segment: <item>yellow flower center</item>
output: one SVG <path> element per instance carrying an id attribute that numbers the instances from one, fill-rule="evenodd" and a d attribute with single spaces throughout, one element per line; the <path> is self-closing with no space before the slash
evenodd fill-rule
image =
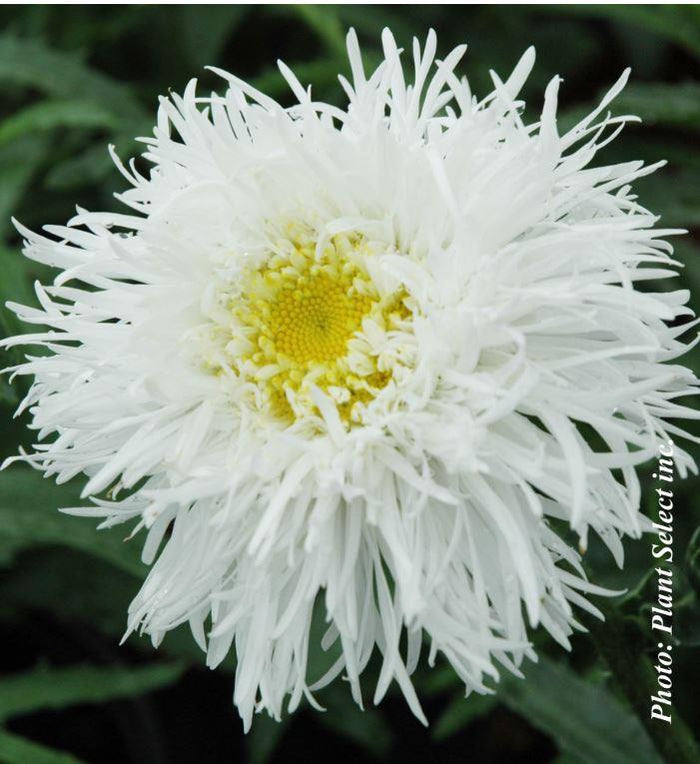
<path id="1" fill-rule="evenodd" d="M 285 356 L 295 364 L 302 365 L 312 362 L 320 363 L 334 361 L 345 354 L 348 340 L 361 325 L 362 318 L 371 309 L 371 299 L 354 291 L 350 278 L 322 266 L 312 266 L 296 280 L 289 278 L 281 285 L 271 302 L 262 309 L 266 319 L 266 333 L 274 343 L 276 352 Z"/>
<path id="2" fill-rule="evenodd" d="M 361 235 L 335 235 L 319 253 L 313 235 L 297 233 L 277 243 L 276 251 L 262 265 L 245 271 L 237 294 L 230 297 L 227 306 L 234 318 L 233 337 L 226 347 L 230 367 L 243 382 L 254 382 L 253 404 L 278 419 L 289 423 L 304 415 L 319 415 L 310 393 L 314 386 L 332 399 L 346 425 L 360 422 L 366 406 L 393 379 L 395 367 L 383 354 L 376 339 L 407 325 L 412 313 L 406 305 L 407 294 L 401 289 L 387 295 L 380 294 L 365 268 L 368 259 L 377 255 Z M 365 330 L 371 332 L 374 345 L 365 334 Z"/>

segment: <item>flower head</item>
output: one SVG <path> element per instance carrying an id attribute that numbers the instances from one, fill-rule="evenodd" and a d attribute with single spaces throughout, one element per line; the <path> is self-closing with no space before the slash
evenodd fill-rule
<path id="1" fill-rule="evenodd" d="M 586 580 L 580 557 L 593 530 L 622 565 L 622 535 L 639 536 L 650 524 L 639 511 L 639 484 L 633 467 L 654 454 L 658 440 L 684 433 L 668 420 L 691 415 L 676 399 L 694 391 L 695 377 L 672 360 L 682 354 L 686 293 L 636 290 L 637 283 L 674 275 L 668 236 L 631 193 L 630 183 L 657 168 L 637 162 L 595 167 L 594 156 L 632 117 L 612 118 L 605 108 L 625 84 L 626 72 L 595 111 L 562 135 L 556 126 L 557 77 L 548 85 L 540 119 L 528 125 L 518 94 L 535 60 L 529 49 L 504 83 L 494 75 L 494 91 L 479 101 L 456 72 L 464 46 L 435 62 L 436 36 L 414 47 L 410 85 L 392 34 L 384 32 L 384 62 L 367 78 L 353 32 L 347 37 L 352 80 L 340 79 L 349 99 L 346 111 L 314 100 L 285 66 L 280 66 L 298 102 L 287 109 L 228 73 L 225 93 L 199 96 L 192 81 L 183 94 L 161 99 L 154 135 L 145 139 L 148 174 L 119 165 L 131 186 L 120 197 L 128 214 L 79 211 L 66 227 L 47 227 L 48 239 L 22 228 L 28 257 L 61 269 L 52 285 L 36 287 L 41 308 L 13 306 L 20 318 L 49 328 L 4 342 L 43 344 L 51 353 L 30 357 L 14 371 L 35 378 L 25 402 L 41 442 L 24 459 L 61 482 L 83 472 L 92 507 L 69 510 L 146 528 L 144 559 L 154 566 L 130 608 L 128 629 L 149 633 L 156 645 L 171 628 L 187 622 L 213 668 L 235 646 L 237 665 L 234 699 L 247 727 L 256 709 L 279 716 L 287 695 L 290 709 L 340 673 L 347 676 L 354 699 L 361 703 L 360 676 L 375 648 L 383 655 L 375 702 L 395 679 L 417 717 L 424 718 L 410 679 L 425 641 L 430 663 L 442 653 L 472 692 L 488 692 L 501 666 L 513 672 L 532 651 L 527 628 L 541 625 L 563 646 L 578 625 L 573 606 L 597 612 L 584 595 L 604 592 Z M 309 676 L 307 656 L 320 649 L 335 649 L 336 661 L 325 676 Z M 695 465 L 678 449 L 675 462 L 682 475 Z M 578 551 L 558 534 L 563 527 L 576 532 Z M 322 640 L 311 625 L 325 622 Z"/>

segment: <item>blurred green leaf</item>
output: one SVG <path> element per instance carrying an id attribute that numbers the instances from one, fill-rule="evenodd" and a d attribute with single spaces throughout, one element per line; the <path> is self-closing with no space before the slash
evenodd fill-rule
<path id="1" fill-rule="evenodd" d="M 686 573 L 689 581 L 697 595 L 700 596 L 700 526 L 695 529 L 686 549 L 685 565 Z"/>
<path id="2" fill-rule="evenodd" d="M 665 226 L 676 226 L 686 228 L 700 226 L 700 175 L 694 168 L 684 167 L 675 169 L 665 168 L 659 173 L 640 180 L 635 187 L 643 206 L 661 215 L 661 224 Z"/>
<path id="3" fill-rule="evenodd" d="M 556 5 L 548 6 L 549 11 L 568 13 L 590 18 L 602 18 L 643 28 L 656 35 L 679 45 L 695 55 L 700 57 L 700 19 L 698 15 L 698 7 L 694 5 L 642 5 L 638 4 L 616 5 Z"/>
<path id="4" fill-rule="evenodd" d="M 700 647 L 700 604 L 696 599 L 676 608 L 674 615 L 673 634 L 674 642 L 685 647 L 695 648 Z"/>
<path id="5" fill-rule="evenodd" d="M 254 716 L 252 726 L 246 738 L 246 746 L 249 764 L 266 764 L 278 748 L 283 736 L 289 725 L 291 717 L 286 715 L 278 722 L 263 712 Z"/>
<path id="6" fill-rule="evenodd" d="M 392 6 L 382 5 L 361 5 L 340 4 L 333 7 L 345 30 L 352 27 L 356 29 L 359 35 L 366 35 L 374 45 L 363 45 L 363 59 L 366 55 L 373 61 L 379 62 L 380 58 L 377 51 L 371 48 L 379 45 L 381 32 L 384 27 L 390 28 L 398 42 L 405 45 L 410 43 L 413 36 L 417 35 L 424 35 L 427 30 L 427 25 L 423 25 L 416 19 L 405 13 L 401 5 Z M 428 6 L 422 6 L 427 10 Z"/>
<path id="7" fill-rule="evenodd" d="M 317 718 L 320 724 L 351 740 L 378 759 L 382 759 L 391 747 L 393 740 L 393 733 L 381 711 L 377 709 L 367 708 L 364 711 L 351 700 L 348 685 L 335 682 L 327 687 L 319 697 L 326 710 Z"/>
<path id="8" fill-rule="evenodd" d="M 250 10 L 250 6 L 240 5 L 228 5 L 206 6 L 206 13 L 199 5 L 182 5 L 172 10 L 179 14 L 182 28 L 183 46 L 190 60 L 194 66 L 213 65 L 217 63 L 224 45 L 233 32 Z"/>
<path id="9" fill-rule="evenodd" d="M 13 563 L 16 553 L 21 550 L 21 545 L 15 541 L 0 536 L 0 568 L 9 566 Z M 3 394 L 2 386 L 0 384 L 0 401 Z"/>
<path id="10" fill-rule="evenodd" d="M 39 40 L 22 39 L 5 33 L 0 39 L 0 80 L 33 88 L 58 98 L 75 99 L 92 102 L 122 116 L 126 120 L 144 121 L 145 111 L 128 88 L 82 63 L 77 57 L 48 47 Z"/>
<path id="11" fill-rule="evenodd" d="M 61 547 L 24 551 L 11 571 L 4 571 L 0 579 L 0 598 L 11 610 L 30 613 L 41 612 L 54 615 L 59 622 L 85 624 L 117 641 L 125 629 L 127 607 L 136 590 L 136 583 L 133 576 L 103 561 L 80 552 Z M 83 586 L 86 565 L 90 565 L 90 587 Z M 147 644 L 147 640 L 134 640 L 135 644 Z M 65 592 L 71 592 L 67 598 Z"/>
<path id="12" fill-rule="evenodd" d="M 178 679 L 184 670 L 180 664 L 155 664 L 146 666 L 130 667 L 99 667 L 85 666 L 62 668 L 38 668 L 32 671 L 0 679 L 0 720 L 48 709 L 56 709 L 78 704 L 98 703 L 120 698 L 137 696 L 170 684 Z"/>
<path id="13" fill-rule="evenodd" d="M 432 735 L 436 740 L 441 741 L 459 732 L 473 721 L 490 713 L 499 703 L 497 696 L 472 694 L 468 699 L 462 693 L 452 699 L 432 727 Z"/>
<path id="14" fill-rule="evenodd" d="M 673 564 L 665 566 L 671 572 L 674 585 L 674 605 L 673 644 L 694 647 L 700 645 L 700 606 L 695 593 L 691 587 L 687 573 L 680 565 Z M 616 599 L 616 611 L 637 624 L 650 622 L 653 607 L 657 604 L 658 592 L 658 576 L 655 567 L 650 567 L 648 571 L 641 577 L 637 585 L 633 587 L 624 595 Z M 625 634 L 626 643 L 629 649 L 638 649 L 641 653 L 647 648 L 637 626 L 628 630 Z"/>
<path id="15" fill-rule="evenodd" d="M 31 105 L 6 118 L 0 125 L 0 145 L 5 144 L 20 136 L 29 134 L 36 131 L 45 131 L 61 127 L 114 128 L 118 127 L 121 121 L 114 112 L 94 102 L 77 100 L 45 100 Z"/>
<path id="16" fill-rule="evenodd" d="M 0 473 L 0 522 L 4 536 L 25 548 L 44 544 L 59 544 L 79 549 L 106 560 L 126 571 L 142 578 L 147 567 L 140 561 L 139 540 L 132 544 L 125 544 L 122 540 L 127 534 L 123 527 L 98 531 L 84 518 L 72 517 L 58 513 L 57 508 L 77 506 L 87 504 L 79 496 L 79 487 L 73 484 L 57 486 L 50 479 L 44 479 L 39 472 L 19 467 Z"/>
<path id="17" fill-rule="evenodd" d="M 115 168 L 107 147 L 104 143 L 100 142 L 95 145 L 91 145 L 79 154 L 58 162 L 49 169 L 46 175 L 45 182 L 46 188 L 55 191 L 64 191 L 102 183 L 110 174 L 115 172 Z M 121 155 L 121 147 L 125 145 L 127 141 L 116 139 L 115 144 L 117 153 Z M 134 143 L 130 139 L 129 144 Z"/>
<path id="18" fill-rule="evenodd" d="M 125 631 L 127 609 L 138 588 L 138 581 L 132 574 L 90 555 L 64 548 L 46 548 L 40 550 L 26 551 L 12 570 L 7 572 L 0 579 L 0 602 L 4 602 L 9 609 L 21 613 L 44 612 L 67 624 L 80 624 L 100 632 L 116 645 Z M 202 666 L 203 653 L 195 641 L 187 625 L 183 624 L 166 634 L 159 651 L 195 666 Z M 152 655 L 154 651 L 150 639 L 132 633 L 127 644 L 145 654 Z M 229 673 L 235 670 L 235 655 L 232 650 L 216 670 Z M 90 586 L 85 586 L 85 566 L 90 565 Z"/>
<path id="19" fill-rule="evenodd" d="M 498 698 L 514 711 L 525 717 L 532 725 L 554 738 L 562 752 L 581 764 L 596 762 L 614 762 L 618 764 L 663 764 L 646 732 L 637 718 L 603 687 L 589 684 L 564 665 L 557 663 L 541 654 L 537 664 L 530 663 L 523 668 L 525 681 L 505 675 L 498 686 Z"/>
<path id="20" fill-rule="evenodd" d="M 681 84 L 659 83 L 633 83 L 628 85 L 616 99 L 614 103 L 615 112 L 639 116 L 646 125 L 658 125 L 666 127 L 682 127 L 694 130 L 700 130 L 700 83 L 687 82 Z"/>
<path id="21" fill-rule="evenodd" d="M 608 603 L 600 602 L 600 608 L 606 620 L 602 621 L 585 612 L 581 618 L 582 623 L 588 630 L 597 655 L 605 661 L 615 682 L 614 686 L 625 697 L 625 707 L 635 711 L 637 725 L 644 728 L 648 740 L 652 741 L 662 761 L 678 764 L 696 764 L 700 759 L 700 752 L 691 730 L 685 722 L 678 708 L 674 706 L 673 725 L 659 724 L 649 716 L 649 697 L 658 687 L 658 675 L 649 659 L 657 639 L 648 631 L 648 620 L 625 616 Z M 627 730 L 620 728 L 620 733 L 629 735 L 630 739 L 645 742 L 629 725 Z M 610 712 L 610 719 L 614 720 L 614 709 L 607 709 L 601 704 L 598 713 Z M 590 704 L 595 699 L 582 693 L 581 700 Z M 633 747 L 628 747 L 628 752 L 642 754 Z M 649 760 L 643 757 L 636 760 L 645 761 Z"/>
<path id="22" fill-rule="evenodd" d="M 18 205 L 38 168 L 44 160 L 48 151 L 48 141 L 46 136 L 41 135 L 22 136 L 10 146 L 0 146 L 0 235 L 5 234 L 10 227 L 10 216 L 15 213 Z"/>
<path id="23" fill-rule="evenodd" d="M 61 752 L 33 742 L 0 727 L 0 760 L 5 764 L 84 764 L 81 760 L 70 754 Z"/>
<path id="24" fill-rule="evenodd" d="M 6 299 L 25 304 L 31 304 L 35 298 L 30 279 L 30 268 L 34 265 L 33 261 L 24 257 L 19 249 L 14 250 L 0 246 L 0 272 L 2 276 L 0 283 L 0 301 L 4 307 Z M 0 328 L 8 334 L 12 334 L 21 329 L 22 325 L 13 313 L 8 310 L 1 320 Z"/>
<path id="25" fill-rule="evenodd" d="M 421 692 L 433 696 L 444 692 L 447 690 L 453 690 L 457 688 L 463 687 L 463 683 L 453 669 L 450 664 L 441 664 L 420 678 L 420 684 Z"/>
<path id="26" fill-rule="evenodd" d="M 346 57 L 345 31 L 335 10 L 332 6 L 322 6 L 306 4 L 299 4 L 292 6 L 305 24 L 316 33 L 329 52 L 342 58 Z"/>
<path id="27" fill-rule="evenodd" d="M 19 399 L 12 387 L 7 381 L 5 377 L 0 377 L 0 405 L 15 405 Z M 0 551 L 0 565 L 3 564 L 4 557 L 1 548 Z"/>

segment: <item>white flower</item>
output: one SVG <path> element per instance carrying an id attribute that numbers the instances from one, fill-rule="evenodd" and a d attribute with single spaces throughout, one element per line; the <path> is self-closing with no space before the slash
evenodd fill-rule
<path id="1" fill-rule="evenodd" d="M 278 717 L 287 694 L 290 709 L 341 672 L 361 704 L 359 677 L 377 647 L 383 659 L 374 702 L 395 679 L 418 718 L 425 720 L 410 680 L 425 639 L 430 664 L 442 652 L 471 692 L 489 692 L 500 666 L 517 673 L 524 656 L 534 658 L 527 629 L 540 624 L 564 647 L 577 623 L 572 605 L 597 613 L 584 594 L 605 592 L 586 581 L 578 553 L 555 530 L 572 527 L 584 552 L 591 528 L 622 565 L 622 535 L 639 536 L 650 524 L 639 511 L 640 487 L 633 467 L 655 454 L 657 440 L 684 434 L 666 419 L 692 416 L 676 399 L 694 391 L 695 376 L 670 362 L 683 353 L 687 292 L 636 291 L 635 283 L 674 276 L 672 249 L 630 191 L 630 183 L 657 168 L 637 162 L 592 168 L 595 153 L 632 117 L 611 118 L 605 109 L 627 80 L 625 73 L 595 111 L 562 136 L 556 124 L 557 77 L 547 87 L 540 121 L 526 125 L 517 96 L 535 60 L 528 49 L 510 77 L 480 101 L 455 71 L 465 47 L 435 62 L 435 34 L 413 49 L 414 71 L 408 84 L 393 37 L 386 31 L 383 63 L 367 79 L 354 33 L 347 36 L 353 82 L 341 81 L 349 99 L 346 111 L 314 100 L 285 66 L 279 65 L 299 103 L 287 110 L 229 73 L 224 95 L 198 96 L 192 80 L 183 94 L 161 99 L 154 136 L 145 140 L 149 174 L 120 167 L 132 186 L 120 196 L 128 214 L 79 212 L 66 227 L 46 226 L 50 240 L 23 229 L 28 257 L 61 269 L 52 286 L 36 286 L 41 308 L 12 306 L 23 320 L 50 328 L 3 344 L 41 344 L 52 352 L 30 357 L 14 371 L 35 377 L 26 401 L 41 443 L 23 459 L 62 482 L 84 472 L 93 506 L 69 512 L 106 517 L 103 526 L 133 520 L 147 531 L 143 558 L 154 567 L 130 608 L 128 629 L 149 633 L 156 645 L 167 631 L 186 622 L 214 668 L 234 645 L 237 659 L 234 700 L 246 725 L 260 708 Z M 332 646 L 338 659 L 325 677 L 307 675 L 307 655 Z M 679 449 L 675 461 L 682 476 L 695 465 Z"/>

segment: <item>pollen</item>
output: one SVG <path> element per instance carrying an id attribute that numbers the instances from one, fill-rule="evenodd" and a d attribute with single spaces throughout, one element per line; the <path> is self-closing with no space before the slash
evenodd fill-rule
<path id="1" fill-rule="evenodd" d="M 343 422 L 348 426 L 361 421 L 366 407 L 393 379 L 395 370 L 383 353 L 382 338 L 411 320 L 406 293 L 401 288 L 383 295 L 368 273 L 368 259 L 376 256 L 375 247 L 358 234 L 335 235 L 320 249 L 314 236 L 304 230 L 276 242 L 274 253 L 257 266 L 243 273 L 240 287 L 227 306 L 234 320 L 233 336 L 229 344 L 230 368 L 242 382 L 251 383 L 253 405 L 278 420 L 289 423 L 306 416 L 319 416 L 311 393 L 314 385 L 333 401 Z"/>

